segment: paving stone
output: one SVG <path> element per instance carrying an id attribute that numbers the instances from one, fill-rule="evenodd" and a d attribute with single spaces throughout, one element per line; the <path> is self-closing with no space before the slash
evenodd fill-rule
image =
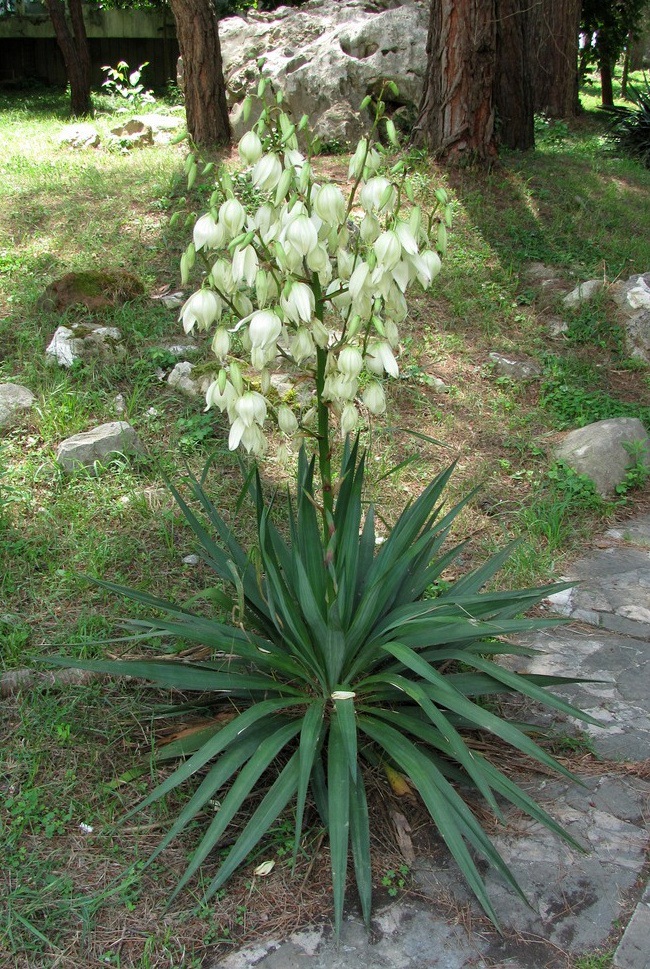
<path id="1" fill-rule="evenodd" d="M 632 636 L 650 640 L 650 549 L 631 547 L 613 547 L 596 551 L 572 564 L 566 579 L 581 583 L 572 590 L 550 597 L 550 603 L 553 609 L 563 615 Z M 639 526 L 638 533 L 643 537 L 644 522 Z"/>
<path id="2" fill-rule="evenodd" d="M 614 956 L 613 965 L 616 969 L 650 969 L 650 887 L 646 887 L 644 896 L 637 906 L 631 920 L 628 925 Z"/>

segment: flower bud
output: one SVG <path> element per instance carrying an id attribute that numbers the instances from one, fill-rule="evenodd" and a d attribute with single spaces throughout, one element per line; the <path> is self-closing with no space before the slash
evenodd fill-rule
<path id="1" fill-rule="evenodd" d="M 308 329 L 304 327 L 300 327 L 296 332 L 290 344 L 290 351 L 291 355 L 297 364 L 300 365 L 313 356 L 315 352 L 315 346 L 311 335 Z"/>
<path id="2" fill-rule="evenodd" d="M 219 360 L 223 361 L 229 352 L 230 346 L 230 338 L 227 330 L 223 327 L 218 327 L 212 341 L 212 349 L 215 355 Z"/>
<path id="3" fill-rule="evenodd" d="M 359 141 L 355 152 L 350 161 L 348 173 L 348 177 L 351 179 L 360 177 L 362 173 L 368 151 L 368 141 L 364 138 Z"/>

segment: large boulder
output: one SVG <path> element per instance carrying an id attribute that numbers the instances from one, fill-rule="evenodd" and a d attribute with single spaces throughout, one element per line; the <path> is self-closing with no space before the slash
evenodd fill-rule
<path id="1" fill-rule="evenodd" d="M 73 435 L 62 442 L 57 449 L 56 456 L 57 461 L 65 471 L 70 472 L 82 467 L 92 469 L 97 463 L 101 464 L 117 456 L 128 454 L 142 454 L 143 450 L 135 431 L 126 421 L 116 421 L 103 424 L 88 431 Z"/>
<path id="2" fill-rule="evenodd" d="M 626 348 L 629 355 L 650 363 L 650 273 L 635 275 L 624 281 L 620 281 L 613 285 L 611 291 L 614 299 L 619 309 L 620 319 L 625 331 L 626 343 Z"/>
<path id="3" fill-rule="evenodd" d="M 600 421 L 570 432 L 555 450 L 555 457 L 563 461 L 579 474 L 584 474 L 592 480 L 600 494 L 604 496 L 611 494 L 624 482 L 627 470 L 634 462 L 631 452 L 639 450 L 641 460 L 650 471 L 650 439 L 641 421 L 635 418 L 615 418 Z"/>
<path id="4" fill-rule="evenodd" d="M 245 97 L 256 89 L 259 78 L 258 59 L 264 58 L 263 72 L 284 95 L 286 105 L 295 119 L 308 114 L 313 130 L 325 141 L 352 142 L 368 130 L 372 120 L 371 112 L 359 113 L 359 105 L 366 95 L 378 95 L 385 80 L 396 81 L 400 95 L 385 94 L 389 112 L 412 121 L 416 115 L 426 69 L 426 46 L 429 6 L 421 0 L 398 4 L 393 0 L 338 0 L 325 4 L 318 0 L 310 0 L 299 8 L 281 7 L 272 13 L 249 13 L 246 19 L 239 17 L 225 18 L 220 24 L 221 49 L 234 133 L 238 138 L 245 128 L 241 118 L 241 105 Z"/>

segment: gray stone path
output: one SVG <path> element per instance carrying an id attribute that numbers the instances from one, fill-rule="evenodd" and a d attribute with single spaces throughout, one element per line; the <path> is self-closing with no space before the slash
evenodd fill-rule
<path id="1" fill-rule="evenodd" d="M 537 776 L 529 782 L 529 791 L 588 851 L 584 854 L 573 851 L 532 820 L 512 815 L 503 835 L 493 838 L 531 902 L 528 909 L 492 872 L 486 874 L 487 887 L 502 921 L 503 935 L 499 935 L 484 919 L 445 851 L 418 860 L 412 871 L 421 899 L 397 902 L 376 913 L 370 940 L 356 917 L 348 918 L 338 948 L 322 926 L 298 932 L 287 939 L 270 939 L 210 963 L 209 969 L 435 969 L 570 969 L 581 955 L 610 952 L 623 924 L 627 926 L 612 956 L 614 969 L 650 969 L 650 889 L 647 882 L 650 797 L 650 515 L 610 530 L 601 543 L 573 566 L 567 578 L 581 581 L 576 589 L 552 598 L 547 608 L 573 619 L 572 624 L 532 636 L 527 642 L 540 652 L 530 659 L 517 658 L 514 669 L 588 677 L 596 682 L 574 685 L 559 692 L 600 721 L 602 726 L 565 723 L 558 728 L 593 750 L 603 762 L 602 774 L 582 777 L 583 785 Z M 541 722 L 555 723 L 553 715 L 541 714 Z"/>

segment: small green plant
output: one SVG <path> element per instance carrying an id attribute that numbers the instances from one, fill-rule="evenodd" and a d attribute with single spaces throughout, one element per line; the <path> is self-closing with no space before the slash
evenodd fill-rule
<path id="1" fill-rule="evenodd" d="M 388 870 L 381 880 L 381 884 L 387 889 L 388 895 L 395 898 L 406 886 L 408 877 L 410 873 L 410 868 L 406 865 L 402 865 L 396 870 Z"/>
<path id="2" fill-rule="evenodd" d="M 643 441 L 635 441 L 633 442 L 625 442 L 623 446 L 630 456 L 631 462 L 626 471 L 625 478 L 615 489 L 616 494 L 623 497 L 631 490 L 643 487 L 650 476 L 647 447 Z"/>
<path id="3" fill-rule="evenodd" d="M 110 66 L 103 66 L 102 70 L 107 74 L 101 85 L 110 95 L 124 99 L 132 108 L 137 108 L 144 104 L 156 102 L 152 91 L 146 90 L 141 82 L 142 72 L 148 66 L 148 62 L 144 62 L 136 70 L 131 71 L 127 62 L 121 60 L 115 68 Z"/>
<path id="4" fill-rule="evenodd" d="M 187 417 L 178 418 L 176 422 L 176 428 L 179 433 L 179 445 L 183 451 L 190 451 L 205 444 L 214 437 L 215 429 L 215 420 L 213 414 L 201 412 Z"/>

